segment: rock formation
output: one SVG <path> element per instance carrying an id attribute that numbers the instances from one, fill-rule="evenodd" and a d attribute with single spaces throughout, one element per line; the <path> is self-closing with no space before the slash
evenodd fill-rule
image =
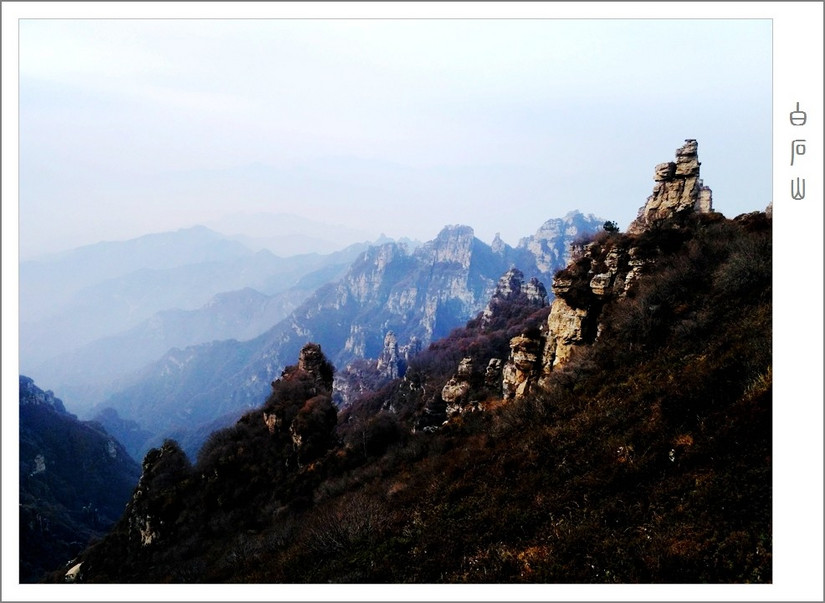
<path id="1" fill-rule="evenodd" d="M 167 441 L 159 448 L 154 448 L 149 451 L 142 462 L 142 473 L 138 484 L 126 509 L 124 517 L 127 523 L 129 540 L 143 548 L 173 536 L 174 528 L 160 518 L 166 514 L 169 494 L 167 489 L 183 482 L 190 475 L 191 467 L 185 454 L 174 441 Z"/>
<path id="2" fill-rule="evenodd" d="M 655 251 L 645 251 L 635 243 L 638 235 L 667 221 L 677 227 L 682 219 L 692 213 L 712 213 L 712 198 L 710 189 L 704 185 L 699 177 L 698 145 L 696 140 L 688 139 L 676 152 L 676 161 L 656 165 L 654 178 L 656 182 L 653 193 L 628 229 L 628 236 L 619 236 L 614 233 L 603 235 L 584 245 L 579 246 L 571 262 L 554 276 L 552 287 L 555 296 L 542 338 L 515 337 L 511 342 L 511 358 L 503 368 L 502 387 L 505 398 L 519 398 L 529 392 L 535 383 L 544 386 L 554 368 L 568 361 L 577 348 L 593 342 L 599 334 L 598 322 L 603 307 L 614 299 L 624 296 L 645 271 L 645 267 L 655 261 Z"/>
<path id="3" fill-rule="evenodd" d="M 509 358 L 502 370 L 502 391 L 504 399 L 520 398 L 530 392 L 539 373 L 543 338 L 537 334 L 533 335 L 523 334 L 513 338 L 510 342 L 511 353 Z"/>
<path id="4" fill-rule="evenodd" d="M 61 399 L 55 397 L 54 393 L 50 390 L 44 391 L 35 386 L 33 379 L 22 375 L 19 378 L 19 401 L 20 405 L 44 405 L 60 413 L 66 413 L 66 410 Z"/>
<path id="5" fill-rule="evenodd" d="M 334 378 L 334 367 L 327 359 L 318 343 L 306 343 L 300 352 L 298 364 L 287 367 L 283 372 L 281 378 L 272 383 L 272 392 L 262 409 L 261 418 L 269 433 L 277 439 L 287 434 L 290 441 L 293 455 L 286 462 L 295 462 L 299 469 L 325 451 L 330 444 L 332 432 L 337 421 L 337 411 L 332 401 L 332 390 Z M 261 420 L 253 418 L 257 413 L 251 413 L 241 418 L 239 422 Z"/>
<path id="6" fill-rule="evenodd" d="M 502 379 L 503 361 L 499 358 L 491 358 L 486 368 L 484 378 L 485 386 L 497 393 L 501 392 Z"/>
<path id="7" fill-rule="evenodd" d="M 580 308 L 572 308 L 561 298 L 557 298 L 554 302 L 547 323 L 548 333 L 543 354 L 543 365 L 551 369 L 558 364 L 568 360 L 574 347 L 587 342 L 584 324 L 588 316 L 588 311 Z"/>
<path id="8" fill-rule="evenodd" d="M 547 220 L 534 235 L 521 239 L 516 249 L 528 256 L 533 260 L 538 271 L 544 274 L 549 274 L 568 263 L 571 258 L 571 245 L 576 239 L 598 231 L 602 226 L 605 220 L 591 214 L 585 215 L 577 211 L 571 211 L 563 217 Z M 518 258 L 515 263 L 528 271 L 528 263 Z"/>
<path id="9" fill-rule="evenodd" d="M 676 150 L 676 161 L 659 164 L 655 167 L 654 176 L 655 185 L 652 194 L 639 212 L 638 216 L 628 229 L 628 233 L 637 234 L 649 227 L 664 220 L 681 214 L 696 211 L 706 214 L 712 210 L 712 194 L 710 189 L 704 186 L 700 176 L 700 163 L 698 159 L 698 142 L 694 139 L 686 139 L 684 145 Z"/>
<path id="10" fill-rule="evenodd" d="M 334 368 L 326 358 L 321 349 L 321 346 L 315 343 L 307 343 L 300 351 L 297 369 L 311 375 L 314 380 L 323 391 L 330 391 L 332 387 Z"/>
<path id="11" fill-rule="evenodd" d="M 389 380 L 398 378 L 404 375 L 405 363 L 399 351 L 397 339 L 393 331 L 388 331 L 384 339 L 384 346 L 382 351 L 377 360 L 377 370 L 382 377 Z"/>
<path id="12" fill-rule="evenodd" d="M 516 268 L 512 268 L 500 277 L 494 292 L 482 314 L 482 325 L 487 326 L 492 322 L 497 313 L 499 307 L 506 307 L 517 301 L 538 308 L 546 307 L 548 295 L 545 286 L 534 276 L 525 284 L 523 272 Z"/>
<path id="13" fill-rule="evenodd" d="M 457 372 L 444 386 L 441 393 L 442 400 L 446 403 L 446 412 L 448 417 L 463 412 L 465 407 L 469 401 L 469 396 L 471 392 L 471 380 L 473 373 L 473 362 L 471 358 L 464 358 L 459 364 Z"/>

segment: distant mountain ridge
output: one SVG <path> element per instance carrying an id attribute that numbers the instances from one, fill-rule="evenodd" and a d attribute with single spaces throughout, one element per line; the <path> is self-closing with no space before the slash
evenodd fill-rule
<path id="1" fill-rule="evenodd" d="M 286 213 L 257 212 L 253 213 L 239 212 L 223 216 L 218 220 L 206 222 L 206 226 L 224 234 L 231 240 L 236 240 L 248 248 L 255 250 L 266 249 L 279 256 L 286 257 L 310 253 L 328 254 L 339 250 L 343 246 L 371 240 L 375 237 L 365 230 L 358 230 Z"/>
<path id="2" fill-rule="evenodd" d="M 547 222 L 534 236 L 525 238 L 516 248 L 501 244 L 495 249 L 476 238 L 471 227 L 458 225 L 445 227 L 435 239 L 409 252 L 405 245 L 392 242 L 369 248 L 355 260 L 339 283 L 324 285 L 286 318 L 255 339 L 243 342 L 220 341 L 174 350 L 133 377 L 130 383 L 99 406 L 115 408 L 121 416 L 135 421 L 156 434 L 183 429 L 194 429 L 218 416 L 255 405 L 267 394 L 269 385 L 309 339 L 318 343 L 338 367 L 356 358 L 376 358 L 382 351 L 386 331 L 393 331 L 400 345 L 424 345 L 445 335 L 483 310 L 493 293 L 500 276 L 516 265 L 528 276 L 549 282 L 553 271 L 567 263 L 571 241 L 602 226 L 603 220 L 573 211 L 564 218 Z M 556 258 L 552 251 L 567 249 Z"/>
<path id="3" fill-rule="evenodd" d="M 167 349 L 225 338 L 249 339 L 271 327 L 323 283 L 338 278 L 365 245 L 355 245 L 327 255 L 309 254 L 282 259 L 265 250 L 254 252 L 203 226 L 116 243 L 103 243 L 76 250 L 53 261 L 25 262 L 21 264 L 20 352 L 21 370 L 61 390 L 66 398 L 79 405 L 95 400 L 106 389 L 101 387 L 161 356 Z M 257 299 L 248 292 L 253 289 L 259 293 Z"/>

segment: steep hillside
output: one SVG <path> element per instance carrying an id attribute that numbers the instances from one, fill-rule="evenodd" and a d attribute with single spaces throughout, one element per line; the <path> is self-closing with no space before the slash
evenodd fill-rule
<path id="1" fill-rule="evenodd" d="M 123 446 L 96 423 L 78 421 L 74 415 L 67 413 L 63 404 L 51 391 L 43 392 L 28 377 L 20 376 L 19 404 L 20 418 L 20 582 L 38 582 L 45 573 L 75 557 L 94 539 L 102 536 L 122 514 L 140 475 L 140 467 L 129 456 Z"/>
<path id="2" fill-rule="evenodd" d="M 86 582 L 365 582 L 767 583 L 772 581 L 771 454 L 772 361 L 771 219 L 759 211 L 730 220 L 714 212 L 691 167 L 696 141 L 689 141 L 676 154 L 687 159 L 687 174 L 657 169 L 657 186 L 630 233 L 606 232 L 580 244 L 570 264 L 555 277 L 553 306 L 535 303 L 535 290 L 517 277 L 498 287 L 497 302 L 411 360 L 405 376 L 363 395 L 337 416 L 331 401 L 332 368 L 316 344 L 303 345 L 298 364 L 285 370 L 263 406 L 247 413 L 232 427 L 214 434 L 193 463 L 170 441 L 146 455 L 140 486 L 114 531 L 82 555 L 71 579 Z M 67 567 L 52 576 L 62 582 Z"/>

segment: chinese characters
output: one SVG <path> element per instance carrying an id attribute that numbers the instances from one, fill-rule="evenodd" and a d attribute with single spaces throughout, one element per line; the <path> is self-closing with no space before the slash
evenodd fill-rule
<path id="1" fill-rule="evenodd" d="M 798 159 L 806 154 L 806 139 L 802 138 L 798 138 L 791 141 L 791 156 L 790 165 L 793 167 Z M 807 113 L 800 108 L 800 102 L 796 102 L 796 109 L 790 112 L 789 117 L 791 125 L 795 127 L 803 127 L 807 122 Z M 802 200 L 805 196 L 805 178 L 796 177 L 791 179 L 791 197 L 795 200 Z"/>

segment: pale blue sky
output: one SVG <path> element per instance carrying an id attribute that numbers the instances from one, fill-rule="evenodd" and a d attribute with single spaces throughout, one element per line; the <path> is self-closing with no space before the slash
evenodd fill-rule
<path id="1" fill-rule="evenodd" d="M 771 22 L 767 20 L 85 20 L 23 20 L 20 25 L 20 242 L 22 257 L 105 239 L 118 239 L 208 222 L 238 211 L 288 212 L 363 231 L 368 236 L 432 238 L 444 224 L 467 223 L 487 242 L 498 232 L 511 244 L 536 230 L 543 221 L 575 209 L 615 220 L 624 229 L 652 190 L 653 165 L 670 160 L 685 138 L 698 138 L 703 179 L 713 189 L 716 208 L 728 216 L 765 207 L 771 200 Z"/>

